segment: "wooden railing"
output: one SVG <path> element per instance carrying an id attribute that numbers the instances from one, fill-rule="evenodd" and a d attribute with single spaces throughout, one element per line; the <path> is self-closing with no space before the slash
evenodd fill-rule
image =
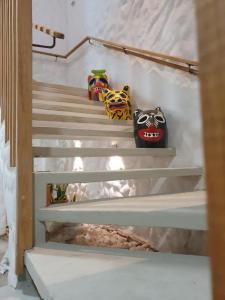
<path id="1" fill-rule="evenodd" d="M 30 0 L 0 0 L 0 96 L 1 122 L 5 124 L 5 142 L 10 144 L 10 166 L 15 167 L 16 175 L 15 189 L 17 198 L 15 203 L 17 215 L 16 234 L 16 271 L 18 275 L 23 273 L 23 262 L 24 250 L 32 247 L 32 46 L 32 9 Z"/>
<path id="2" fill-rule="evenodd" d="M 60 39 L 64 39 L 64 37 L 65 37 L 63 33 L 58 32 L 48 28 L 42 25 L 33 23 L 32 26 L 32 28 L 39 31 L 51 36 L 52 37 L 54 37 Z"/>
<path id="3" fill-rule="evenodd" d="M 33 29 L 37 30 L 46 34 L 52 37 L 53 41 L 51 45 L 46 45 L 33 43 L 32 46 L 35 47 L 46 48 L 50 49 L 54 48 L 56 44 L 56 40 L 59 39 L 64 39 L 64 34 L 53 30 L 46 27 L 45 26 L 33 23 L 32 28 L 33 26 Z"/>
<path id="4" fill-rule="evenodd" d="M 147 50 L 140 49 L 125 45 L 93 37 L 87 36 L 71 49 L 68 53 L 64 55 L 60 54 L 41 51 L 33 50 L 33 54 L 34 53 L 56 58 L 67 59 L 83 45 L 88 42 L 92 45 L 92 42 L 96 42 L 107 48 L 123 53 L 127 55 L 131 55 L 163 65 L 169 67 L 187 72 L 196 75 L 198 74 L 198 62 L 164 54 Z"/>

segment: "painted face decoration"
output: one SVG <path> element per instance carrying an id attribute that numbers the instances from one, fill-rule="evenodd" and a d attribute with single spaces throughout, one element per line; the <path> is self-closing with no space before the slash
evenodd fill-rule
<path id="1" fill-rule="evenodd" d="M 129 86 L 124 86 L 122 89 L 117 91 L 108 89 L 103 89 L 101 95 L 101 100 L 103 101 L 105 108 L 107 114 L 110 119 L 119 120 L 130 120 L 131 118 L 131 107 L 129 93 Z"/>
<path id="2" fill-rule="evenodd" d="M 160 107 L 157 107 L 156 109 L 144 111 L 137 109 L 134 113 L 134 134 L 136 146 L 138 148 L 163 148 L 167 147 L 167 126 L 165 117 Z"/>
<path id="3" fill-rule="evenodd" d="M 94 74 L 88 76 L 88 83 L 89 99 L 92 100 L 96 101 L 100 101 L 100 100 L 99 96 L 102 91 L 102 89 L 109 88 L 109 79 L 107 75 L 106 74 L 106 70 L 94 70 L 90 71 Z"/>

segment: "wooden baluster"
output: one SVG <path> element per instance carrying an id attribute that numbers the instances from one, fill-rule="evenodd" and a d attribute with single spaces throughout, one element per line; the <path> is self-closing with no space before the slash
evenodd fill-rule
<path id="1" fill-rule="evenodd" d="M 1 122 L 3 122 L 5 117 L 5 91 L 6 85 L 5 74 L 6 76 L 5 67 L 5 61 L 6 45 L 5 41 L 6 43 L 5 35 L 6 37 L 5 28 L 5 17 L 6 19 L 5 12 L 5 0 L 2 1 L 3 12 L 2 21 L 3 37 L 3 45 L 2 52 L 3 56 L 2 65 L 2 101 L 1 118 Z"/>
<path id="2" fill-rule="evenodd" d="M 200 67 L 200 75 L 202 104 L 203 126 L 207 189 L 208 193 L 208 213 L 209 235 L 209 252 L 211 257 L 213 296 L 213 300 L 225 300 L 225 237 L 224 233 L 225 221 L 225 132 L 224 128 L 225 120 L 225 61 L 224 57 L 225 49 L 225 21 L 224 16 L 225 0 L 219 0 L 215 1 L 213 0 L 196 0 L 197 13 L 198 31 Z"/>
<path id="3" fill-rule="evenodd" d="M 11 165 L 11 157 L 12 147 L 11 143 L 12 139 L 12 76 L 13 78 L 12 71 L 12 54 L 13 56 L 12 49 L 12 36 L 13 38 L 12 31 L 12 22 L 13 18 L 12 13 L 12 5 L 13 1 L 11 0 L 9 0 L 9 111 L 8 115 L 9 127 L 9 134 L 10 150 L 10 167 Z"/>
<path id="4" fill-rule="evenodd" d="M 10 43 L 11 39 L 11 0 L 8 0 L 8 34 L 7 38 L 8 48 L 8 83 L 7 88 L 8 86 L 7 101 L 7 122 L 6 135 L 6 139 L 7 143 L 9 141 L 10 143 L 10 118 L 11 100 L 11 41 Z"/>
<path id="5" fill-rule="evenodd" d="M 8 117 L 9 107 L 9 1 L 6 1 L 6 30 L 5 28 L 6 34 L 6 79 L 5 77 L 6 83 L 6 89 L 5 110 L 5 142 L 9 141 L 8 140 L 8 133 L 9 121 Z"/>
<path id="6" fill-rule="evenodd" d="M 11 167 L 15 167 L 16 165 L 16 95 L 17 97 L 16 90 L 16 82 L 17 78 L 16 73 L 16 66 L 17 62 L 16 57 L 16 44 L 17 46 L 16 29 L 16 1 L 12 0 L 12 79 L 11 77 L 12 83 L 12 94 L 11 115 L 11 144 L 10 159 L 10 163 Z"/>
<path id="7" fill-rule="evenodd" d="M 24 251 L 31 248 L 33 244 L 33 224 L 32 217 L 33 211 L 32 196 L 33 198 L 32 189 L 32 165 L 33 161 L 32 154 L 32 1 L 28 0 L 17 0 L 17 8 L 18 6 L 17 17 L 18 50 L 17 77 L 17 103 L 16 107 L 17 125 L 17 177 L 17 229 L 16 254 L 17 252 L 16 267 L 16 273 L 19 275 L 24 272 Z"/>
<path id="8" fill-rule="evenodd" d="M 8 88 L 9 88 L 8 95 L 8 132 L 7 134 L 8 140 L 10 144 L 10 154 L 11 152 L 11 114 L 12 96 L 12 41 L 11 43 L 12 37 L 12 14 L 11 16 L 12 10 L 12 0 L 8 0 L 9 4 L 9 22 L 8 20 L 9 27 L 8 44 L 9 52 L 8 57 L 9 55 L 8 62 L 9 76 L 8 81 L 9 79 Z"/>

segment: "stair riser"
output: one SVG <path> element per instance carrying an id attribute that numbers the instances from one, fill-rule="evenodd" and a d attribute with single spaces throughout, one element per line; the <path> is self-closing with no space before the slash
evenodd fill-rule
<path id="1" fill-rule="evenodd" d="M 61 85 L 57 85 L 41 83 L 33 83 L 32 87 L 33 91 L 41 91 L 55 93 L 61 93 L 71 95 L 76 95 L 84 97 L 88 97 L 88 93 L 87 89 L 78 88 L 74 87 L 70 87 Z"/>
<path id="2" fill-rule="evenodd" d="M 147 149 L 135 148 L 127 148 L 129 149 L 123 148 L 61 148 L 33 147 L 33 157 L 47 157 L 51 158 L 70 157 L 96 157 L 119 156 L 141 156 L 141 157 L 145 156 L 168 157 L 177 155 L 175 149 L 171 148 L 164 149 L 152 148 Z"/>
<path id="3" fill-rule="evenodd" d="M 124 126 L 128 127 L 132 123 L 129 121 L 116 121 L 108 119 L 106 116 L 94 116 L 90 115 L 80 114 L 76 116 L 63 115 L 34 113 L 32 115 L 32 119 L 35 121 L 40 121 L 59 122 L 63 122 L 68 123 L 66 122 L 77 123 L 81 123 L 96 124 L 111 125 L 116 126 L 114 125 Z"/>
<path id="4" fill-rule="evenodd" d="M 157 168 L 153 169 L 140 169 L 136 170 L 134 169 L 130 170 L 110 171 L 74 172 L 54 173 L 50 172 L 42 173 L 35 173 L 35 180 L 41 180 L 42 184 L 52 183 L 59 184 L 63 183 L 80 182 L 86 183 L 91 182 L 97 182 L 119 180 L 124 180 L 145 178 L 163 178 L 187 176 L 195 176 L 199 177 L 203 175 L 202 168 Z"/>
<path id="5" fill-rule="evenodd" d="M 100 107 L 99 108 L 93 107 L 89 105 L 88 106 L 84 104 L 73 104 L 65 106 L 66 103 L 58 103 L 60 105 L 57 105 L 57 102 L 54 104 L 47 104 L 44 100 L 42 101 L 37 100 L 33 100 L 33 105 L 32 105 L 34 109 L 40 109 L 52 111 L 67 112 L 74 112 L 87 114 L 87 109 L 89 114 L 94 114 L 104 116 L 106 115 L 104 109 Z"/>
<path id="6" fill-rule="evenodd" d="M 89 101 L 86 97 L 69 95 L 60 94 L 56 94 L 48 92 L 43 92 L 33 91 L 32 96 L 33 100 L 51 101 L 54 103 L 57 102 L 61 102 L 70 103 L 87 105 L 87 107 L 92 106 L 102 107 L 102 103 L 99 102 Z"/>
<path id="7" fill-rule="evenodd" d="M 96 137 L 97 138 L 111 139 L 114 138 L 132 138 L 133 140 L 133 132 L 112 131 L 101 130 L 95 130 L 75 129 L 61 128 L 41 127 L 33 127 L 32 131 L 33 133 L 33 137 L 38 136 L 44 138 L 44 135 L 51 136 L 56 139 L 60 136 L 66 138 L 67 137 L 71 139 L 81 138 L 86 137 L 91 140 L 92 139 Z"/>

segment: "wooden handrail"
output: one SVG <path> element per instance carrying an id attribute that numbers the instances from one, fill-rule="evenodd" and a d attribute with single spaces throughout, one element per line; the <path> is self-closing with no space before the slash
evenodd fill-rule
<path id="1" fill-rule="evenodd" d="M 64 34 L 53 30 L 46 27 L 45 26 L 33 23 L 32 26 L 32 28 L 39 31 L 51 36 L 51 37 L 59 39 L 63 39 L 65 38 Z"/>
<path id="2" fill-rule="evenodd" d="M 105 40 L 89 36 L 87 36 L 76 45 L 67 53 L 64 55 L 60 54 L 41 51 L 33 50 L 33 54 L 34 53 L 51 57 L 59 58 L 63 59 L 67 59 L 83 45 L 88 41 L 92 46 L 92 41 L 98 42 L 103 46 L 110 49 L 129 55 L 135 56 L 144 59 L 166 66 L 177 69 L 196 75 L 198 74 L 198 62 L 191 60 L 181 58 L 176 56 L 172 56 L 160 53 L 133 47 Z"/>

